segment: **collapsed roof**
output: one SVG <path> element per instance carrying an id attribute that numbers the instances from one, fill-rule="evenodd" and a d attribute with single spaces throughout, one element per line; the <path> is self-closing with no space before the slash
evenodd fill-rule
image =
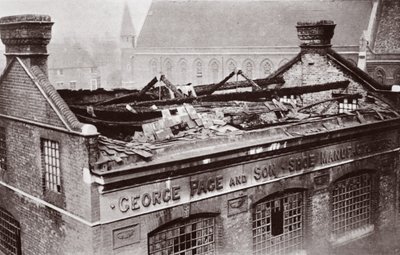
<path id="1" fill-rule="evenodd" d="M 309 50 L 305 45 L 299 55 L 266 78 L 252 80 L 239 70 L 230 74 L 220 83 L 194 86 L 188 85 L 172 85 L 165 76 L 151 80 L 141 91 L 126 91 L 118 97 L 95 97 L 103 100 L 93 101 L 89 105 L 83 101 L 64 96 L 70 108 L 82 122 L 94 124 L 102 135 L 99 139 L 100 156 L 94 166 L 94 171 L 101 173 L 154 163 L 174 159 L 183 159 L 201 154 L 210 149 L 215 152 L 242 147 L 245 140 L 247 145 L 263 141 L 275 141 L 327 132 L 398 118 L 400 113 L 378 93 L 388 88 L 382 86 L 352 64 L 328 47 L 322 51 Z M 309 70 L 317 73 L 306 82 L 306 74 Z M 228 82 L 234 76 L 242 76 L 242 81 Z M 297 71 L 303 68 L 302 73 Z"/>

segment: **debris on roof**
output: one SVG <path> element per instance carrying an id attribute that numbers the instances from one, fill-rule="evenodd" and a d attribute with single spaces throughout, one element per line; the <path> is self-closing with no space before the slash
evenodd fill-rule
<path id="1" fill-rule="evenodd" d="M 251 80 L 239 70 L 231 73 L 219 83 L 200 86 L 180 85 L 173 85 L 163 74 L 160 79 L 154 78 L 140 91 L 125 92 L 121 96 L 111 97 L 98 97 L 103 99 L 89 105 L 76 104 L 77 100 L 69 101 L 69 106 L 81 122 L 94 124 L 102 135 L 99 139 L 99 156 L 94 168 L 101 171 L 106 171 L 130 164 L 151 161 L 163 154 L 167 150 L 205 141 L 210 145 L 215 141 L 225 138 L 231 141 L 241 139 L 253 130 L 280 128 L 284 137 L 293 137 L 328 131 L 375 121 L 389 119 L 399 115 L 389 105 L 373 93 L 347 93 L 350 81 L 346 80 L 330 83 L 298 86 L 282 85 L 285 81 L 276 73 L 267 79 Z M 241 75 L 246 80 L 237 82 L 227 82 L 235 75 Z M 214 93 L 223 89 L 224 93 Z M 240 91 L 239 87 L 248 89 Z M 187 91 L 192 91 L 189 96 Z"/>

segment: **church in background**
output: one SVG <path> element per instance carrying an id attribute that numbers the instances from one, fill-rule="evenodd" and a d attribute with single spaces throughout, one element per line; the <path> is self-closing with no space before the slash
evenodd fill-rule
<path id="1" fill-rule="evenodd" d="M 128 9 L 124 11 L 121 33 L 121 63 L 122 87 L 141 89 L 154 77 L 163 74 L 174 84 L 190 84 L 197 85 L 219 82 L 236 68 L 241 70 L 251 78 L 264 78 L 279 68 L 298 53 L 298 40 L 295 36 L 294 25 L 298 20 L 321 19 L 334 20 L 337 24 L 336 36 L 333 41 L 334 49 L 352 63 L 367 72 L 383 85 L 400 84 L 399 33 L 394 33 L 392 27 L 398 27 L 398 21 L 395 17 L 400 7 L 398 1 L 381 0 L 309 1 L 164 1 L 154 0 L 151 5 L 141 31 L 136 33 Z M 388 37 L 389 41 L 384 40 Z"/>

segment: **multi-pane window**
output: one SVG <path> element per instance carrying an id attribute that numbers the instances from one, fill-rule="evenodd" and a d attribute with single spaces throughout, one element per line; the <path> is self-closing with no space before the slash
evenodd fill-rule
<path id="1" fill-rule="evenodd" d="M 165 229 L 161 230 L 149 235 L 149 255 L 179 254 L 180 255 L 196 255 L 215 254 L 215 220 L 212 216 L 211 218 L 197 218 L 188 220 L 184 222 L 175 224 Z"/>
<path id="2" fill-rule="evenodd" d="M 292 252 L 303 250 L 304 214 L 304 200 L 302 192 L 297 192 L 295 193 L 290 193 L 261 202 L 256 205 L 253 212 L 253 254 L 286 254 Z"/>
<path id="3" fill-rule="evenodd" d="M 181 79 L 182 83 L 187 83 L 187 63 L 184 61 L 183 60 L 180 64 L 181 72 Z"/>
<path id="4" fill-rule="evenodd" d="M 91 90 L 95 90 L 98 89 L 98 80 L 96 79 L 91 79 Z"/>
<path id="5" fill-rule="evenodd" d="M 267 61 L 265 61 L 262 65 L 262 71 L 264 76 L 267 76 L 271 74 L 272 72 L 272 68 L 271 64 Z"/>
<path id="6" fill-rule="evenodd" d="M 76 81 L 70 81 L 70 88 L 71 90 L 75 90 L 76 88 Z"/>
<path id="7" fill-rule="evenodd" d="M 343 113 L 352 111 L 357 109 L 357 99 L 348 99 L 346 98 L 341 101 L 339 101 L 339 113 Z"/>
<path id="8" fill-rule="evenodd" d="M 20 226 L 18 222 L 13 217 L 10 213 L 0 207 L 0 254 L 7 254 L 14 255 L 21 254 L 20 239 Z"/>
<path id="9" fill-rule="evenodd" d="M 296 96 L 294 95 L 286 96 L 286 95 L 282 97 L 278 100 L 281 102 L 293 104 L 296 104 L 297 100 Z"/>
<path id="10" fill-rule="evenodd" d="M 335 184 L 332 193 L 332 222 L 333 226 L 332 230 L 335 237 L 339 237 L 347 233 L 360 228 L 361 227 L 371 225 L 371 178 L 369 174 L 362 174 L 339 181 Z"/>
<path id="11" fill-rule="evenodd" d="M 156 76 L 158 73 L 158 69 L 156 60 L 152 60 L 150 64 L 150 68 L 153 76 Z"/>
<path id="12" fill-rule="evenodd" d="M 213 61 L 211 65 L 212 81 L 213 83 L 217 83 L 219 78 L 219 66 L 217 62 L 215 61 Z"/>
<path id="13" fill-rule="evenodd" d="M 165 64 L 165 69 L 167 78 L 171 80 L 172 80 L 173 73 L 172 72 L 172 68 L 173 70 L 172 64 L 170 60 L 167 60 Z"/>
<path id="14" fill-rule="evenodd" d="M 44 139 L 42 139 L 41 144 L 41 150 L 44 172 L 44 186 L 45 190 L 49 190 L 57 192 L 61 192 L 61 179 L 60 162 L 60 158 L 59 143 L 55 141 Z"/>
<path id="15" fill-rule="evenodd" d="M 7 157 L 6 142 L 6 138 L 5 129 L 4 127 L 0 127 L 0 171 L 5 170 L 7 169 L 7 165 L 6 167 L 7 161 Z"/>
<path id="16" fill-rule="evenodd" d="M 245 69 L 246 76 L 250 79 L 254 78 L 253 77 L 253 66 L 251 62 L 247 62 L 245 66 L 246 70 Z"/>

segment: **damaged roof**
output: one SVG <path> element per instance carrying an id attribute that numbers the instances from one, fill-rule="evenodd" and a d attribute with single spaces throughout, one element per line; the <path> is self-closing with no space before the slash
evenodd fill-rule
<path id="1" fill-rule="evenodd" d="M 190 85 L 173 85 L 164 74 L 154 78 L 140 90 L 89 104 L 75 104 L 68 100 L 70 108 L 82 122 L 94 124 L 103 136 L 99 137 L 99 155 L 97 161 L 93 166 L 93 171 L 100 175 L 105 173 L 133 169 L 180 160 L 187 162 L 193 158 L 209 157 L 202 160 L 212 160 L 209 154 L 225 153 L 240 149 L 272 143 L 279 144 L 261 150 L 274 150 L 281 146 L 285 147 L 287 141 L 296 138 L 337 131 L 386 121 L 399 119 L 399 113 L 387 95 L 389 88 L 382 86 L 362 71 L 331 49 L 330 41 L 336 25 L 327 19 L 316 22 L 297 22 L 298 36 L 301 41 L 300 53 L 276 71 L 266 78 L 253 80 L 240 70 L 236 70 L 228 75 L 219 83 L 194 86 Z M 236 81 L 229 82 L 236 75 Z"/>

